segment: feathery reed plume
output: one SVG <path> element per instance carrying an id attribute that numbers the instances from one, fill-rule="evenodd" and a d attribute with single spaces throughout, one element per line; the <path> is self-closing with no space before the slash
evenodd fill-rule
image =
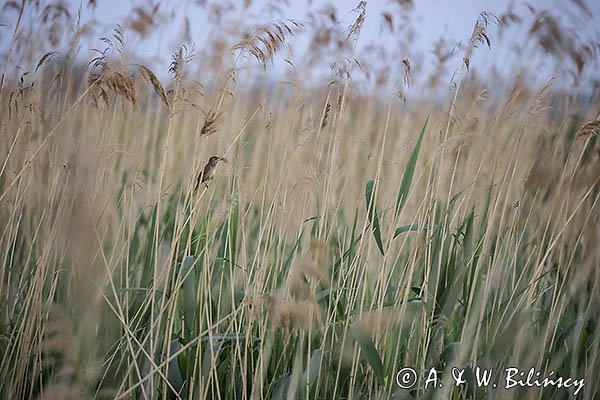
<path id="1" fill-rule="evenodd" d="M 394 26 L 393 19 L 392 15 L 388 12 L 384 12 L 382 13 L 383 23 L 384 21 L 386 27 L 388 28 L 390 33 L 394 33 Z"/>
<path id="2" fill-rule="evenodd" d="M 268 62 L 272 62 L 274 56 L 281 48 L 285 42 L 286 35 L 293 35 L 295 29 L 299 29 L 303 27 L 302 23 L 296 20 L 290 19 L 284 20 L 277 20 L 263 25 L 258 28 L 247 38 L 236 44 L 232 47 L 232 51 L 240 50 L 240 52 L 249 52 L 262 65 L 265 70 Z"/>
<path id="3" fill-rule="evenodd" d="M 522 18 L 513 11 L 513 7 L 512 2 L 508 7 L 508 8 L 499 18 L 500 23 L 499 26 L 499 35 L 502 36 L 503 31 L 513 25 L 519 25 L 523 22 Z"/>
<path id="4" fill-rule="evenodd" d="M 129 25 L 131 28 L 142 36 L 146 36 L 149 32 L 157 23 L 157 17 L 160 5 L 160 3 L 153 4 L 151 2 L 147 5 L 147 9 L 143 6 L 137 6 L 132 9 L 134 15 L 129 23 Z"/>
<path id="5" fill-rule="evenodd" d="M 174 77 L 172 78 L 178 80 L 183 77 L 184 67 L 193 59 L 194 55 L 194 46 L 190 49 L 184 44 L 177 48 L 176 52 L 172 56 L 172 61 L 169 68 L 168 72 Z"/>
<path id="6" fill-rule="evenodd" d="M 77 358 L 77 351 L 75 339 L 75 335 L 65 312 L 60 306 L 51 304 L 48 313 L 48 320 L 45 325 L 44 336 L 41 344 L 43 352 L 52 357 L 64 357 L 70 363 L 75 363 Z"/>
<path id="7" fill-rule="evenodd" d="M 169 103 L 164 89 L 160 82 L 153 72 L 147 67 L 143 65 L 136 64 L 136 68 L 145 81 L 151 85 L 156 93 L 164 104 L 169 108 Z"/>
<path id="8" fill-rule="evenodd" d="M 100 40 L 106 44 L 105 50 L 101 51 L 94 49 L 99 55 L 91 60 L 88 64 L 90 71 L 87 82 L 95 106 L 99 107 L 98 100 L 102 100 L 108 106 L 110 93 L 126 98 L 132 105 L 137 106 L 137 97 L 133 79 L 125 69 L 121 63 L 109 60 L 109 55 L 113 50 L 122 55 L 124 51 L 124 38 L 120 26 L 114 27 L 112 38 L 102 37 Z"/>
<path id="9" fill-rule="evenodd" d="M 57 52 L 51 51 L 53 52 L 48 52 L 43 55 L 39 60 L 34 71 L 35 72 L 37 72 L 40 67 L 46 62 L 50 60 L 53 56 L 57 54 Z"/>
<path id="10" fill-rule="evenodd" d="M 114 50 L 118 53 L 122 55 L 124 52 L 124 41 L 125 43 L 123 32 L 121 26 L 117 24 L 113 29 L 112 38 L 106 37 L 101 37 L 100 39 L 106 46 L 105 50 L 102 53 L 97 50 L 93 50 L 100 53 L 101 55 L 105 55 Z"/>
<path id="11" fill-rule="evenodd" d="M 133 80 L 129 74 L 123 70 L 121 66 L 106 62 L 100 68 L 95 71 L 91 72 L 88 78 L 88 86 L 91 87 L 91 93 L 94 103 L 98 108 L 98 100 L 102 100 L 108 106 L 110 93 L 125 97 L 132 105 L 137 106 L 137 97 Z"/>
<path id="12" fill-rule="evenodd" d="M 576 137 L 583 137 L 588 136 L 592 134 L 597 134 L 597 131 L 600 130 L 600 120 L 594 120 L 596 121 L 591 121 L 583 125 L 578 131 L 576 135 Z"/>
<path id="13" fill-rule="evenodd" d="M 37 398 L 43 400 L 87 398 L 86 387 L 87 379 L 85 368 L 80 361 L 80 350 L 74 329 L 62 307 L 52 303 L 48 311 L 48 319 L 44 327 L 44 332 L 41 341 L 42 359 L 48 371 L 51 371 L 43 391 Z"/>
<path id="14" fill-rule="evenodd" d="M 18 12 L 19 12 L 21 7 L 18 2 L 13 0 L 14 1 L 8 1 L 2 8 L 2 10 L 3 12 L 8 10 L 13 9 Z M 23 2 L 22 2 L 23 4 L 25 3 Z"/>
<path id="15" fill-rule="evenodd" d="M 496 23 L 500 22 L 497 17 L 487 12 L 482 12 L 479 16 L 469 41 L 469 45 L 468 45 L 470 49 L 477 47 L 478 43 L 483 44 L 488 46 L 488 48 L 491 47 L 491 42 L 486 30 L 491 20 Z"/>
<path id="16" fill-rule="evenodd" d="M 308 330 L 324 325 L 323 318 L 321 309 L 318 304 L 313 299 L 303 300 L 295 300 L 286 298 L 283 291 L 280 289 L 273 294 L 266 297 L 266 306 L 268 314 L 273 324 L 278 327 L 293 328 Z"/>
<path id="17" fill-rule="evenodd" d="M 429 74 L 428 81 L 428 85 L 433 89 L 437 88 L 440 82 L 440 77 L 446 75 L 448 66 L 448 62 L 453 55 L 454 51 L 449 45 L 444 37 L 440 37 L 439 39 L 435 41 L 433 45 L 434 47 L 432 52 L 435 58 L 435 64 L 434 71 Z"/>
<path id="18" fill-rule="evenodd" d="M 354 22 L 349 28 L 346 40 L 350 40 L 351 38 L 355 41 L 359 39 L 360 32 L 364 23 L 366 15 L 366 7 L 367 3 L 365 0 L 361 0 L 353 11 L 358 12 L 358 16 Z"/>
<path id="19" fill-rule="evenodd" d="M 600 52 L 600 41 L 589 38 L 582 39 L 579 31 L 570 27 L 563 22 L 563 18 L 554 16 L 549 10 L 543 10 L 535 13 L 535 18 L 528 32 L 532 36 L 539 47 L 546 53 L 554 57 L 558 65 L 562 65 L 565 60 L 570 60 L 572 65 L 567 63 L 564 68 L 573 78 L 576 83 L 587 65 L 594 65 Z M 582 22 L 576 21 L 577 25 Z M 571 66 L 575 67 L 574 71 Z"/>
<path id="20" fill-rule="evenodd" d="M 315 263 L 308 260 L 302 260 L 296 264 L 297 272 L 302 274 L 307 277 L 310 277 L 319 281 L 326 285 L 330 284 L 329 276 L 328 275 L 324 268 L 319 268 Z"/>
<path id="21" fill-rule="evenodd" d="M 414 8 L 414 4 L 413 0 L 396 0 L 396 3 L 402 8 L 406 10 L 410 10 Z"/>
<path id="22" fill-rule="evenodd" d="M 402 72 L 403 77 L 403 81 L 406 86 L 410 86 L 410 79 L 411 67 L 410 62 L 407 57 L 402 60 L 403 70 L 403 74 Z"/>
<path id="23" fill-rule="evenodd" d="M 269 112 L 269 117 L 267 122 L 265 125 L 265 129 L 267 133 L 270 133 L 272 131 L 273 121 L 273 113 L 271 112 Z"/>
<path id="24" fill-rule="evenodd" d="M 479 16 L 476 22 L 471 36 L 469 40 L 468 44 L 463 60 L 467 70 L 469 70 L 470 60 L 471 55 L 474 48 L 478 47 L 479 44 L 486 45 L 489 49 L 491 46 L 491 41 L 487 32 L 487 28 L 490 23 L 499 24 L 499 19 L 494 15 L 490 13 L 486 12 L 482 12 Z"/>
<path id="25" fill-rule="evenodd" d="M 216 133 L 218 123 L 221 115 L 212 110 L 207 111 L 209 112 L 204 112 L 205 117 L 203 125 L 200 131 L 200 136 L 205 136 L 210 135 Z"/>
<path id="26" fill-rule="evenodd" d="M 411 87 L 410 86 L 410 79 L 411 67 L 410 62 L 407 57 L 402 60 L 402 73 L 403 85 L 407 88 Z M 404 102 L 406 102 L 406 96 L 402 88 L 399 88 L 396 93 L 397 96 Z"/>
<path id="27" fill-rule="evenodd" d="M 69 25 L 72 20 L 72 16 L 68 9 L 68 3 L 61 1 L 56 1 L 52 4 L 48 4 L 43 11 L 41 20 L 43 24 L 48 26 L 47 33 L 47 39 L 52 46 L 56 48 L 59 44 L 62 36 L 62 26 Z"/>
<path id="28" fill-rule="evenodd" d="M 19 109 L 19 103 L 18 99 L 23 100 L 27 94 L 32 90 L 34 86 L 34 82 L 26 83 L 25 78 L 30 72 L 26 72 L 22 74 L 18 81 L 17 88 L 10 92 L 8 104 L 9 117 L 12 113 L 13 104 L 15 111 L 18 115 Z"/>
<path id="29" fill-rule="evenodd" d="M 328 121 L 331 108 L 331 104 L 329 103 L 326 104 L 326 105 L 324 114 L 322 119 L 320 128 L 323 129 L 328 125 Z"/>

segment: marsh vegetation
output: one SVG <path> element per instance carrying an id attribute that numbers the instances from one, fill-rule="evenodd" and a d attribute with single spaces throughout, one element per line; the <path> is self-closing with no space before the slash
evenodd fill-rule
<path id="1" fill-rule="evenodd" d="M 346 23 L 330 8 L 316 7 L 306 20 L 277 18 L 225 27 L 234 12 L 218 2 L 199 2 L 198 7 L 215 21 L 212 35 L 184 42 L 162 57 L 160 71 L 128 51 L 128 38 L 147 35 L 169 23 L 158 5 L 146 3 L 132 10 L 129 20 L 96 40 L 78 17 L 96 2 L 76 7 L 67 2 L 7 2 L 2 11 L 3 70 L 0 103 L 0 398 L 264 399 L 569 398 L 573 390 L 562 388 L 478 388 L 473 381 L 456 388 L 449 372 L 452 367 L 521 368 L 586 380 L 578 398 L 593 399 L 600 397 L 600 300 L 599 125 L 598 44 L 567 26 L 552 11 L 522 7 L 497 15 L 482 13 L 460 45 L 442 37 L 434 46 L 434 66 L 422 68 L 410 47 L 412 1 L 393 2 L 381 16 L 382 42 L 360 47 L 360 32 L 370 8 L 361 0 Z M 500 74 L 479 71 L 473 55 L 482 56 L 500 40 L 502 29 L 525 29 L 530 40 L 515 52 L 553 65 L 540 85 L 534 70 L 508 64 Z M 422 382 L 409 390 L 398 387 L 395 374 L 405 366 L 424 372 L 437 367 L 444 387 L 425 391 Z M 211 156 L 226 157 L 211 182 L 194 190 L 198 175 Z M 302 34 L 312 48 L 299 62 L 290 57 L 288 49 Z M 573 12 L 582 19 L 589 11 L 583 2 L 573 2 Z M 285 60 L 284 73 L 270 75 L 273 60 Z M 80 49 L 91 40 L 98 50 Z"/>

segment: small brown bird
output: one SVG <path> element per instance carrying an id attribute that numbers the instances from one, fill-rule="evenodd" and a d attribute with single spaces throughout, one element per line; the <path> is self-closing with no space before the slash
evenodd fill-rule
<path id="1" fill-rule="evenodd" d="M 208 182 L 214 179 L 216 172 L 216 168 L 219 161 L 224 161 L 225 163 L 229 163 L 225 158 L 217 156 L 211 156 L 208 162 L 198 176 L 196 185 L 194 191 L 199 187 L 200 183 L 203 183 L 208 189 Z"/>

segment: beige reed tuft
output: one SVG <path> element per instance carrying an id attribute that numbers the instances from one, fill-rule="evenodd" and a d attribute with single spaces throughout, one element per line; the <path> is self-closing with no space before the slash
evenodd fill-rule
<path id="1" fill-rule="evenodd" d="M 100 99 L 105 105 L 109 105 L 109 99 L 111 94 L 115 94 L 123 97 L 136 107 L 137 103 L 137 97 L 133 78 L 118 64 L 112 64 L 107 62 L 100 67 L 97 71 L 91 72 L 88 78 L 88 84 L 94 104 L 98 107 Z"/>
<path id="2" fill-rule="evenodd" d="M 277 51 L 283 47 L 287 35 L 293 35 L 295 30 L 303 27 L 302 22 L 292 19 L 287 19 L 283 20 L 277 20 L 263 25 L 258 28 L 247 38 L 233 46 L 232 51 L 241 50 L 240 54 L 244 52 L 248 52 L 255 57 L 258 62 L 262 64 L 263 68 L 267 69 L 267 63 L 271 62 Z"/>

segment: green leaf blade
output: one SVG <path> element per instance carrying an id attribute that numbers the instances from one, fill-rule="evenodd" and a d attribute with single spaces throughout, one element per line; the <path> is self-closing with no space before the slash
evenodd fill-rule
<path id="1" fill-rule="evenodd" d="M 395 211 L 394 215 L 397 217 L 405 205 L 412 182 L 417 161 L 421 146 L 428 122 L 429 117 L 428 115 L 426 120 L 408 162 L 405 170 L 403 176 L 396 201 Z"/>
<path id="2" fill-rule="evenodd" d="M 372 227 L 373 234 L 377 245 L 382 255 L 384 254 L 383 242 L 381 236 L 381 228 L 377 211 L 375 203 L 375 181 L 372 179 L 367 182 L 365 189 L 366 204 L 367 204 L 368 219 Z"/>

